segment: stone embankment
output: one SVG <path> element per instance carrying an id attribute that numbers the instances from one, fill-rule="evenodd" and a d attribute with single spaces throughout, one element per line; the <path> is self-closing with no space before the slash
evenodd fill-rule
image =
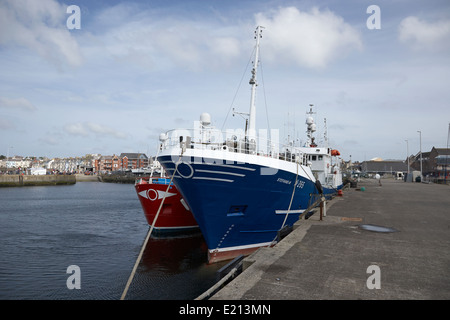
<path id="1" fill-rule="evenodd" d="M 60 185 L 70 185 L 76 183 L 76 179 L 75 175 L 0 175 L 0 187 L 10 187 L 33 186 Z"/>

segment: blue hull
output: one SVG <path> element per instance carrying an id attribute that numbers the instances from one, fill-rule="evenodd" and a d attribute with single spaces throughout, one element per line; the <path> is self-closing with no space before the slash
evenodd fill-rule
<path id="1" fill-rule="evenodd" d="M 343 188 L 343 184 L 340 185 L 336 187 L 338 188 L 330 188 L 324 187 L 323 190 L 323 194 L 326 199 L 329 200 L 338 193 L 338 190 L 341 190 Z"/>
<path id="2" fill-rule="evenodd" d="M 276 242 L 277 232 L 285 225 L 291 226 L 298 220 L 299 216 L 311 203 L 311 194 L 318 194 L 317 188 L 312 181 L 301 176 L 282 170 L 277 170 L 275 174 L 265 175 L 261 173 L 262 166 L 246 163 L 238 163 L 223 165 L 217 165 L 207 159 L 195 162 L 185 157 L 179 166 L 174 177 L 174 183 L 189 206 L 202 232 L 208 247 L 210 262 L 229 259 L 239 254 L 249 252 L 263 246 L 267 246 Z M 157 159 L 171 176 L 175 170 L 175 165 L 170 156 L 162 156 Z M 295 192 L 288 215 L 287 213 L 294 188 Z M 298 181 L 295 187 L 296 176 Z"/>

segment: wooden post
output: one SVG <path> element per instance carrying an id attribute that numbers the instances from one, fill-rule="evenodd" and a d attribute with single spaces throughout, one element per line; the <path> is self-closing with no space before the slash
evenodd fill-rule
<path id="1" fill-rule="evenodd" d="M 322 221 L 323 215 L 323 201 L 321 201 L 320 204 L 320 221 Z"/>
<path id="2" fill-rule="evenodd" d="M 323 216 L 326 216 L 326 212 L 325 197 L 321 197 L 320 202 L 320 221 L 324 220 L 323 219 Z"/>

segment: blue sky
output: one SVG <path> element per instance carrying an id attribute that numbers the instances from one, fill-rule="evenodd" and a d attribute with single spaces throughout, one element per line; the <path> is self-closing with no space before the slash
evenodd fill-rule
<path id="1" fill-rule="evenodd" d="M 260 1 L 112 1 L 0 0 L 0 154 L 57 157 L 81 156 L 89 153 L 118 154 L 122 152 L 144 152 L 155 156 L 159 133 L 175 128 L 190 128 L 203 112 L 210 112 L 214 125 L 228 129 L 242 128 L 244 124 L 242 117 L 227 115 L 232 107 L 241 112 L 248 112 L 250 96 L 250 70 L 246 68 L 254 46 L 253 33 L 257 24 L 265 27 L 261 44 L 261 65 L 257 101 L 257 128 L 265 128 L 278 129 L 282 141 L 287 135 L 305 141 L 305 113 L 310 103 L 315 105 L 318 135 L 323 134 L 323 119 L 326 118 L 330 144 L 341 152 L 343 158 L 362 161 L 377 157 L 385 159 L 406 159 L 408 143 L 410 155 L 419 152 L 419 129 L 422 133 L 422 151 L 428 151 L 433 147 L 446 147 L 450 113 L 450 1 Z M 81 8 L 81 29 L 68 30 L 66 23 L 70 15 L 66 11 L 70 4 Z M 379 5 L 381 29 L 368 29 L 366 22 L 372 14 L 365 12 L 370 5 Z"/>

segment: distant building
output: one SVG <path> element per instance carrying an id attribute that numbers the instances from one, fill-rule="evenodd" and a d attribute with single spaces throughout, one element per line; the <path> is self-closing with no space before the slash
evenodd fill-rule
<path id="1" fill-rule="evenodd" d="M 19 169 L 28 168 L 30 165 L 32 161 L 32 159 L 28 157 L 24 157 L 16 155 L 15 156 L 7 158 L 5 162 L 5 164 L 6 168 L 12 169 L 10 168 Z"/>
<path id="2" fill-rule="evenodd" d="M 434 172 L 437 179 L 445 179 L 449 181 L 450 181 L 450 155 L 440 155 L 435 158 L 436 162 L 436 168 Z"/>
<path id="3" fill-rule="evenodd" d="M 98 159 L 95 162 L 96 171 L 101 172 L 108 172 L 122 170 L 122 162 L 118 155 L 107 155 L 106 156 L 102 156 Z"/>
<path id="4" fill-rule="evenodd" d="M 361 164 L 361 170 L 363 174 L 378 174 L 382 175 L 390 174 L 394 175 L 398 172 L 407 173 L 408 171 L 408 166 L 406 161 L 400 160 L 380 160 L 376 160 L 364 161 Z"/>
<path id="5" fill-rule="evenodd" d="M 56 158 L 50 159 L 43 157 L 24 157 L 15 155 L 10 157 L 0 156 L 0 172 L 17 172 L 21 171 L 30 173 L 33 167 L 33 172 L 38 168 L 45 168 L 50 173 L 82 173 L 87 171 L 94 172 L 131 171 L 131 170 L 147 168 L 153 160 L 148 158 L 146 154 L 142 153 L 122 153 L 119 155 L 113 155 L 87 154 L 81 157 Z"/>
<path id="6" fill-rule="evenodd" d="M 450 149 L 444 148 L 437 148 L 433 147 L 430 151 L 426 152 L 422 152 L 422 172 L 424 177 L 428 177 L 438 179 L 444 179 L 445 175 L 449 180 L 450 162 Z M 420 151 L 416 155 L 411 158 L 411 167 L 415 170 L 420 171 Z"/>
<path id="7" fill-rule="evenodd" d="M 133 169 L 147 168 L 149 160 L 145 154 L 141 153 L 122 153 L 119 155 L 111 155 L 101 156 L 97 159 L 94 160 L 94 166 L 95 170 L 102 173 L 106 172 L 119 171 L 130 171 Z"/>
<path id="8" fill-rule="evenodd" d="M 45 167 L 52 172 L 72 173 L 89 171 L 93 171 L 93 155 L 87 155 L 83 157 L 54 158 L 45 164 Z"/>
<path id="9" fill-rule="evenodd" d="M 145 154 L 141 153 L 121 153 L 120 157 L 122 160 L 122 166 L 123 170 L 128 170 L 144 168 L 148 167 L 149 161 L 148 157 Z"/>

